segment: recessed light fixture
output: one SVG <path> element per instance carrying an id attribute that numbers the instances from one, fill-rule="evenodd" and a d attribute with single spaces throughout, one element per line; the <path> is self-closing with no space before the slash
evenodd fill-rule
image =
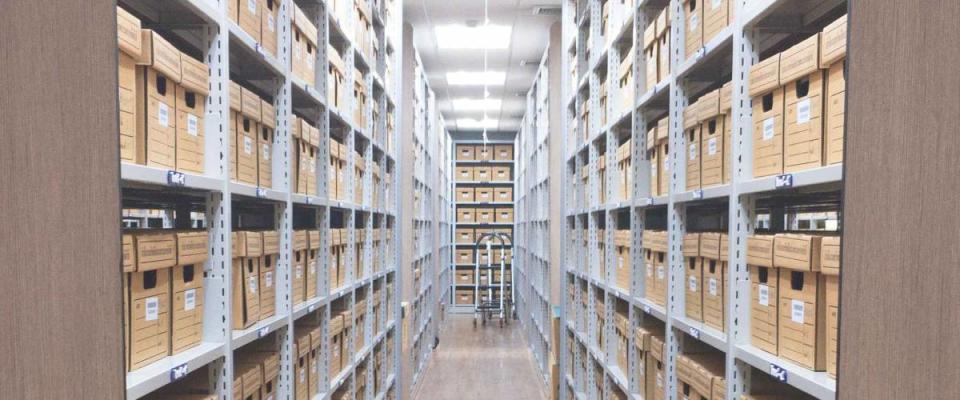
<path id="1" fill-rule="evenodd" d="M 502 101 L 499 99 L 490 99 L 492 98 L 482 99 L 459 98 L 452 100 L 453 108 L 457 111 L 470 111 L 493 110 L 500 108 Z"/>
<path id="2" fill-rule="evenodd" d="M 440 49 L 505 49 L 509 46 L 512 28 L 510 26 L 496 25 L 491 25 L 487 24 L 473 27 L 461 25 L 443 25 L 435 28 L 435 35 L 437 40 L 437 44 Z"/>
<path id="3" fill-rule="evenodd" d="M 503 85 L 505 81 L 505 73 L 503 72 L 492 71 L 480 72 L 471 72 L 460 71 L 456 72 L 448 72 L 446 75 L 448 85 L 467 86 L 498 85 Z"/>
<path id="4" fill-rule="evenodd" d="M 471 118 L 457 118 L 457 124 L 458 128 L 463 129 L 478 129 L 497 128 L 499 120 L 487 118 L 480 120 L 475 119 Z"/>

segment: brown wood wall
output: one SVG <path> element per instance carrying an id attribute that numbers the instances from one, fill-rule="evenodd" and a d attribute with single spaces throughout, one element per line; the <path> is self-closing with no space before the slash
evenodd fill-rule
<path id="1" fill-rule="evenodd" d="M 0 190 L 0 352 L 0 399 L 122 399 L 124 391 L 121 308 L 118 145 L 115 7 L 112 1 L 54 0 L 3 0 L 0 10 Z"/>
<path id="2" fill-rule="evenodd" d="M 846 399 L 917 399 L 956 398 L 960 392 L 960 220 L 960 68 L 960 2 L 953 0 L 890 1 L 886 0 L 851 0 L 848 75 L 848 110 L 840 334 L 839 397 Z"/>

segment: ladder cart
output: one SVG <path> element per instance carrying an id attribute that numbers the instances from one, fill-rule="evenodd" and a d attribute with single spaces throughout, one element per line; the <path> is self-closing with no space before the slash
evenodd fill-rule
<path id="1" fill-rule="evenodd" d="M 508 234 L 497 232 L 493 233 L 484 233 L 477 238 L 474 251 L 475 261 L 475 296 L 474 328 L 479 324 L 484 325 L 495 318 L 499 319 L 500 328 L 509 323 L 509 319 L 512 314 L 513 300 L 513 290 L 510 291 L 510 298 L 505 297 L 505 290 L 508 286 L 505 272 L 507 263 L 513 266 L 512 259 L 508 261 L 504 255 L 506 247 L 512 244 L 512 237 Z M 500 250 L 498 264 L 494 259 L 492 249 L 494 240 L 498 241 Z M 485 265 L 481 265 L 480 251 L 484 247 L 488 255 Z M 481 270 L 488 271 L 486 284 L 480 284 Z M 499 284 L 493 282 L 493 273 L 497 269 L 500 274 Z M 486 301 L 482 301 L 481 294 L 485 291 L 487 295 Z M 494 289 L 499 289 L 498 297 L 494 297 Z"/>

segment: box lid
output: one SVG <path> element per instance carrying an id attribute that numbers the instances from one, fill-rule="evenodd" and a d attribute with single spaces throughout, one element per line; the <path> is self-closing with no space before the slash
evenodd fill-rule
<path id="1" fill-rule="evenodd" d="M 670 123 L 669 121 L 669 117 L 664 117 L 658 121 L 657 126 L 657 141 L 668 139 L 669 137 L 669 127 Z"/>
<path id="2" fill-rule="evenodd" d="M 749 235 L 747 238 L 747 264 L 768 267 L 773 267 L 773 247 L 774 235 Z"/>
<path id="3" fill-rule="evenodd" d="M 205 96 L 209 94 L 209 67 L 201 61 L 193 58 L 185 53 L 181 53 L 181 85 L 187 89 Z"/>
<path id="4" fill-rule="evenodd" d="M 778 53 L 752 66 L 749 72 L 749 93 L 751 97 L 756 97 L 767 93 L 776 89 L 780 86 L 780 60 L 781 54 Z"/>
<path id="5" fill-rule="evenodd" d="M 719 90 L 719 102 L 720 112 L 724 112 L 728 111 L 732 109 L 732 82 L 726 82 Z"/>
<path id="6" fill-rule="evenodd" d="M 649 48 L 657 43 L 658 31 L 657 20 L 652 20 L 648 25 L 644 31 L 643 40 L 643 45 L 644 49 Z"/>
<path id="7" fill-rule="evenodd" d="M 840 252 L 841 238 L 838 236 L 828 236 L 821 239 L 821 269 L 822 273 L 830 275 L 839 275 L 841 263 Z"/>
<path id="8" fill-rule="evenodd" d="M 305 39 L 316 46 L 318 38 L 318 30 L 308 17 L 296 4 L 292 4 L 294 9 L 294 16 L 293 21 L 294 25 L 302 34 Z"/>
<path id="9" fill-rule="evenodd" d="M 137 268 L 138 271 L 145 271 L 173 267 L 176 263 L 176 243 L 174 233 L 169 232 L 143 232 L 135 234 L 134 239 L 134 244 L 136 252 Z"/>
<path id="10" fill-rule="evenodd" d="M 716 232 L 706 232 L 700 234 L 699 249 L 700 256 L 708 259 L 712 259 L 716 260 L 720 259 L 720 242 L 721 234 Z"/>
<path id="11" fill-rule="evenodd" d="M 246 88 L 242 88 L 241 93 L 241 97 L 242 105 L 240 110 L 242 114 L 258 122 L 261 120 L 261 101 L 259 96 L 255 93 Z"/>
<path id="12" fill-rule="evenodd" d="M 279 244 L 279 234 L 277 230 L 273 230 L 262 231 L 263 251 L 264 255 L 274 254 L 278 254 L 280 249 Z"/>
<path id="13" fill-rule="evenodd" d="M 230 99 L 230 109 L 239 112 L 242 107 L 242 87 L 237 83 L 233 81 L 230 81 L 229 93 Z"/>
<path id="14" fill-rule="evenodd" d="M 689 129 L 698 126 L 700 121 L 700 108 L 701 104 L 698 102 L 693 102 L 686 107 L 683 112 L 683 129 Z"/>
<path id="15" fill-rule="evenodd" d="M 321 230 L 307 230 L 308 238 L 307 244 L 310 249 L 319 249 L 322 243 Z"/>
<path id="16" fill-rule="evenodd" d="M 123 8 L 117 7 L 117 36 L 119 49 L 133 58 L 136 59 L 140 57 L 142 49 L 141 26 L 141 21 Z"/>
<path id="17" fill-rule="evenodd" d="M 272 103 L 266 101 L 261 99 L 261 120 L 262 124 L 274 130 L 276 126 L 276 111 Z"/>
<path id="18" fill-rule="evenodd" d="M 658 126 L 654 126 L 648 130 L 646 138 L 646 150 L 652 150 L 655 146 L 657 141 L 658 131 Z"/>
<path id="19" fill-rule="evenodd" d="M 307 248 L 308 239 L 306 230 L 295 230 L 293 233 L 293 245 L 292 247 L 294 251 L 298 251 L 303 250 Z"/>
<path id="20" fill-rule="evenodd" d="M 200 263 L 204 262 L 208 257 L 208 233 L 204 230 L 194 230 L 192 231 L 180 231 L 175 234 L 177 243 L 177 265 L 186 265 Z"/>
<path id="21" fill-rule="evenodd" d="M 154 31 L 149 29 L 141 29 L 141 41 L 142 49 L 140 57 L 137 61 L 137 65 L 142 65 L 149 66 L 163 75 L 177 83 L 180 83 L 181 77 L 181 66 L 180 51 Z"/>
<path id="22" fill-rule="evenodd" d="M 669 28 L 671 24 L 670 16 L 669 7 L 665 7 L 658 15 L 656 19 L 657 35 L 658 37 L 662 36 L 667 33 Z"/>
<path id="23" fill-rule="evenodd" d="M 847 16 L 844 15 L 823 29 L 821 34 L 819 67 L 823 69 L 827 69 L 833 64 L 845 58 L 847 47 Z"/>
<path id="24" fill-rule="evenodd" d="M 720 88 L 709 92 L 700 97 L 697 102 L 698 104 L 697 108 L 699 113 L 699 117 L 700 121 L 705 121 L 714 117 L 720 114 Z"/>
<path id="25" fill-rule="evenodd" d="M 797 270 L 814 271 L 820 271 L 820 264 L 821 236 L 800 234 L 777 234 L 774 240 L 774 266 L 780 268 L 785 268 Z"/>
<path id="26" fill-rule="evenodd" d="M 819 70 L 820 33 L 817 33 L 781 53 L 779 78 L 781 86 L 793 81 L 804 77 Z"/>
<path id="27" fill-rule="evenodd" d="M 683 253 L 684 257 L 696 257 L 700 255 L 699 251 L 700 233 L 686 233 L 683 237 Z"/>
<path id="28" fill-rule="evenodd" d="M 262 236 L 260 232 L 252 231 L 240 231 L 235 232 L 237 236 L 238 252 L 237 256 L 244 257 L 257 257 L 263 255 L 263 249 Z"/>

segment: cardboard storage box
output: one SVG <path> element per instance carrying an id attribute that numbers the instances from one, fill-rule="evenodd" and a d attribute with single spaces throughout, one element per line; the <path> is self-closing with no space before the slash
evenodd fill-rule
<path id="1" fill-rule="evenodd" d="M 723 85 L 719 91 L 720 110 L 723 128 L 723 133 L 722 137 L 723 145 L 722 149 L 723 153 L 723 165 L 722 182 L 725 184 L 730 183 L 733 175 L 732 164 L 733 153 L 731 148 L 732 144 L 732 132 L 733 128 L 732 109 L 732 82 L 728 82 Z"/>
<path id="2" fill-rule="evenodd" d="M 271 103 L 261 100 L 261 119 L 260 130 L 258 136 L 258 162 L 257 183 L 259 187 L 266 188 L 273 188 L 272 181 L 273 174 L 272 170 L 273 160 L 272 154 L 275 132 L 276 122 L 276 114 L 275 109 Z"/>
<path id="3" fill-rule="evenodd" d="M 141 24 L 140 20 L 122 8 L 117 7 L 118 70 L 118 90 L 120 145 L 120 157 L 122 161 L 144 163 L 143 159 L 138 159 L 138 149 L 142 146 L 142 142 L 138 142 L 137 127 L 138 115 L 143 111 L 138 111 L 137 72 L 136 64 L 141 55 L 142 48 L 141 39 Z"/>
<path id="4" fill-rule="evenodd" d="M 660 60 L 659 62 L 658 46 L 659 42 L 657 34 L 656 20 L 653 20 L 644 31 L 643 40 L 645 83 L 643 87 L 644 92 L 651 90 L 660 81 L 658 73 Z"/>
<path id="5" fill-rule="evenodd" d="M 474 229 L 470 228 L 456 228 L 456 244 L 475 244 Z"/>
<path id="6" fill-rule="evenodd" d="M 236 121 L 237 127 L 237 163 L 238 171 L 237 178 L 239 182 L 253 185 L 257 185 L 258 153 L 258 143 L 261 101 L 258 95 L 244 88 L 241 94 L 241 112 Z"/>
<path id="7" fill-rule="evenodd" d="M 725 296 L 727 285 L 725 271 L 726 262 L 722 261 L 720 248 L 722 240 L 720 233 L 700 233 L 700 256 L 702 260 L 703 310 L 703 320 L 706 325 L 723 332 L 725 324 Z"/>
<path id="8" fill-rule="evenodd" d="M 471 285 L 475 283 L 474 279 L 475 275 L 475 270 L 456 270 L 456 284 L 463 285 Z"/>
<path id="9" fill-rule="evenodd" d="M 646 396 L 647 380 L 647 365 L 649 356 L 650 344 L 650 332 L 642 327 L 633 327 L 633 334 L 637 368 L 635 370 L 637 378 L 638 388 L 637 392 Z"/>
<path id="10" fill-rule="evenodd" d="M 810 369 L 819 371 L 826 370 L 826 293 L 820 274 L 821 252 L 821 236 L 786 234 L 778 234 L 774 240 L 774 266 L 780 269 L 779 285 L 778 354 L 781 358 L 791 361 Z"/>
<path id="11" fill-rule="evenodd" d="M 170 274 L 177 261 L 175 236 L 170 233 L 142 232 L 133 235 L 133 249 L 135 253 L 136 271 L 124 275 L 125 299 L 124 309 L 128 314 L 124 317 L 127 323 L 125 336 L 128 340 L 126 364 L 130 370 L 137 370 L 170 354 L 170 307 L 171 291 Z"/>
<path id="12" fill-rule="evenodd" d="M 280 0 L 261 0 L 261 19 L 260 34 L 261 38 L 260 42 L 264 50 L 272 56 L 276 57 L 278 53 L 277 51 L 278 47 L 279 31 L 278 27 L 280 7 Z"/>
<path id="13" fill-rule="evenodd" d="M 828 165 L 843 162 L 843 152 L 845 117 L 845 91 L 846 87 L 845 62 L 847 43 L 847 17 L 845 15 L 823 29 L 821 35 L 819 68 L 826 70 L 826 93 L 824 114 L 824 163 Z"/>
<path id="14" fill-rule="evenodd" d="M 669 76 L 671 72 L 670 45 L 671 19 L 669 7 L 665 7 L 657 16 L 656 23 L 658 42 L 657 46 L 658 48 L 657 52 L 659 60 L 658 73 L 659 80 L 663 80 Z"/>
<path id="15" fill-rule="evenodd" d="M 659 165 L 658 172 L 658 182 L 659 186 L 658 191 L 658 196 L 664 196 L 669 194 L 670 180 L 670 176 L 671 172 L 670 167 L 669 137 L 670 127 L 669 118 L 664 118 L 658 121 L 657 130 L 657 143 L 658 153 L 657 160 Z"/>
<path id="16" fill-rule="evenodd" d="M 204 263 L 208 256 L 208 237 L 206 231 L 177 232 L 177 265 L 173 268 L 171 277 L 173 301 L 170 308 L 172 325 L 171 338 L 171 354 L 177 354 L 199 344 L 202 338 L 203 308 L 203 277 Z"/>
<path id="17" fill-rule="evenodd" d="M 259 287 L 259 271 L 260 257 L 247 257 L 235 258 L 233 264 L 232 289 L 231 289 L 233 305 L 232 317 L 234 329 L 242 329 L 250 327 L 260 319 Z"/>
<path id="18" fill-rule="evenodd" d="M 308 260 L 308 234 L 306 230 L 296 230 L 294 233 L 294 243 L 292 249 L 293 253 L 291 257 L 291 272 L 292 296 L 293 304 L 299 304 L 305 302 L 306 286 L 306 271 Z"/>
<path id="19" fill-rule="evenodd" d="M 469 181 L 475 181 L 474 171 L 474 167 L 456 167 L 456 181 L 460 182 Z"/>
<path id="20" fill-rule="evenodd" d="M 704 45 L 708 44 L 715 37 L 725 28 L 728 26 L 730 21 L 729 14 L 730 0 L 715 0 L 703 1 L 701 0 L 703 12 L 703 41 Z"/>
<path id="21" fill-rule="evenodd" d="M 725 158 L 724 147 L 724 119 L 720 111 L 720 90 L 714 90 L 702 96 L 698 101 L 698 108 L 701 132 L 700 158 L 701 162 L 701 187 L 708 187 L 723 184 L 723 163 Z"/>
<path id="22" fill-rule="evenodd" d="M 632 274 L 631 253 L 631 235 L 630 230 L 616 230 L 614 234 L 614 239 L 616 258 L 616 286 L 622 289 L 628 293 L 631 291 Z"/>
<path id="23" fill-rule="evenodd" d="M 475 304 L 475 299 L 474 301 L 475 294 L 473 289 L 457 289 L 455 295 L 455 304 L 460 305 L 471 305 Z"/>
<path id="24" fill-rule="evenodd" d="M 345 81 L 345 65 L 338 49 L 332 45 L 327 44 L 327 56 L 329 60 L 328 66 L 327 77 L 328 84 L 327 91 L 327 98 L 330 105 L 338 109 L 344 106 L 344 103 L 347 89 Z"/>
<path id="25" fill-rule="evenodd" d="M 475 192 L 473 188 L 469 187 L 457 187 L 456 190 L 456 202 L 474 202 L 475 198 L 474 194 Z"/>
<path id="26" fill-rule="evenodd" d="M 239 358 L 234 361 L 234 367 L 233 398 L 242 399 L 255 399 L 259 398 L 261 389 L 263 384 L 262 379 L 263 375 L 261 365 L 256 363 L 245 363 Z"/>
<path id="27" fill-rule="evenodd" d="M 459 160 L 470 161 L 475 160 L 475 146 L 471 145 L 458 144 L 456 147 L 456 159 Z"/>
<path id="28" fill-rule="evenodd" d="M 494 198 L 494 188 L 490 187 L 479 187 L 475 189 L 475 202 L 490 202 L 499 201 Z"/>
<path id="29" fill-rule="evenodd" d="M 633 191 L 633 182 L 632 155 L 631 151 L 632 145 L 632 139 L 628 138 L 618 147 L 616 154 L 617 166 L 617 183 L 618 189 L 616 198 L 622 201 L 631 199 Z"/>
<path id="30" fill-rule="evenodd" d="M 294 392 L 294 400 L 305 400 L 309 399 L 310 388 L 310 359 L 311 341 L 310 330 L 302 327 L 295 327 L 294 340 L 294 374 L 293 378 Z"/>
<path id="31" fill-rule="evenodd" d="M 504 145 L 494 145 L 494 159 L 504 161 L 513 161 L 513 146 L 508 144 Z"/>
<path id="32" fill-rule="evenodd" d="M 666 397 L 667 379 L 665 358 L 664 337 L 660 335 L 650 335 L 650 349 L 648 353 L 646 368 L 647 381 L 646 382 L 646 394 L 645 399 L 658 400 L 664 400 Z"/>
<path id="33" fill-rule="evenodd" d="M 308 244 L 307 255 L 305 291 L 307 299 L 312 299 L 319 295 L 318 290 L 318 275 L 320 267 L 318 257 L 319 250 L 322 245 L 321 230 L 310 230 L 308 233 Z"/>
<path id="34" fill-rule="evenodd" d="M 784 91 L 784 172 L 794 172 L 821 166 L 823 161 L 823 131 L 824 73 L 819 67 L 820 34 L 818 33 L 781 53 L 780 70 L 780 81 Z"/>
<path id="35" fill-rule="evenodd" d="M 703 321 L 703 292 L 702 288 L 703 274 L 703 261 L 699 254 L 699 247 L 700 233 L 686 233 L 683 239 L 683 248 L 685 279 L 684 285 L 685 289 L 685 315 L 692 320 L 699 321 Z"/>
<path id="36" fill-rule="evenodd" d="M 494 145 L 477 145 L 474 149 L 475 160 L 489 161 L 494 160 Z"/>
<path id="37" fill-rule="evenodd" d="M 495 213 L 495 223 L 514 223 L 514 218 L 513 207 L 510 208 L 496 208 Z"/>
<path id="38" fill-rule="evenodd" d="M 208 93 L 209 81 L 209 69 L 204 63 L 182 53 L 181 58 L 181 84 L 176 87 L 176 103 L 177 133 L 175 141 L 176 166 L 177 170 L 202 174 L 204 170 L 204 121 L 206 97 Z"/>
<path id="39" fill-rule="evenodd" d="M 259 279 L 259 294 L 260 314 L 259 319 L 263 320 L 275 315 L 276 305 L 277 276 L 276 272 L 277 270 L 278 256 L 275 252 L 270 254 L 265 254 L 260 258 L 258 275 Z"/>
<path id="40" fill-rule="evenodd" d="M 291 67 L 293 75 L 307 85 L 316 86 L 316 77 L 315 70 L 316 66 L 318 29 L 310 20 L 310 19 L 300 8 L 295 6 L 292 21 L 293 26 L 291 40 L 293 41 L 291 49 L 292 56 Z"/>
<path id="41" fill-rule="evenodd" d="M 239 0 L 239 4 L 237 8 L 238 12 L 238 23 L 241 29 L 251 37 L 256 42 L 260 42 L 260 28 L 261 2 L 265 0 Z"/>
<path id="42" fill-rule="evenodd" d="M 474 167 L 474 180 L 483 182 L 487 182 L 491 181 L 493 176 L 492 172 L 493 172 L 491 167 Z"/>
<path id="43" fill-rule="evenodd" d="M 498 166 L 492 168 L 492 181 L 511 181 L 511 167 L 507 166 Z"/>
<path id="44" fill-rule="evenodd" d="M 773 267 L 773 257 L 774 237 L 765 235 L 753 235 L 747 237 L 747 262 L 750 276 L 751 288 L 750 312 L 751 342 L 753 346 L 772 354 L 777 355 L 778 337 L 778 303 L 779 269 Z"/>
<path id="45" fill-rule="evenodd" d="M 143 149 L 137 148 L 137 161 L 142 160 L 147 165 L 171 169 L 175 169 L 176 107 L 176 89 L 181 80 L 181 56 L 178 50 L 154 31 L 144 28 L 141 32 L 142 51 L 138 61 L 136 88 L 137 102 L 137 114 L 137 137 L 135 142 L 145 144 Z"/>
<path id="46" fill-rule="evenodd" d="M 697 51 L 701 49 L 704 45 L 702 24 L 704 15 L 702 0 L 683 0 L 685 45 L 685 59 L 691 59 Z"/>
<path id="47" fill-rule="evenodd" d="M 480 223 L 484 224 L 495 223 L 495 214 L 494 209 L 490 208 L 479 208 L 475 210 L 476 214 L 476 223 Z"/>
<path id="48" fill-rule="evenodd" d="M 783 173 L 783 162 L 784 140 L 783 129 L 784 95 L 783 88 L 779 85 L 780 57 L 779 53 L 752 66 L 749 73 L 750 96 L 753 101 L 753 178 L 777 175 Z"/>
<path id="49" fill-rule="evenodd" d="M 825 338 L 825 352 L 826 361 L 825 371 L 835 378 L 837 370 L 838 335 L 839 288 L 840 258 L 840 237 L 824 237 L 821 243 L 822 247 L 820 252 L 821 258 L 822 283 L 824 287 L 826 305 L 825 306 L 826 313 L 825 320 L 826 327 Z"/>
<path id="50" fill-rule="evenodd" d="M 688 106 L 684 111 L 684 156 L 686 168 L 686 182 L 685 186 L 686 190 L 692 190 L 699 189 L 701 185 L 701 163 L 700 152 L 701 130 L 699 106 L 701 105 L 698 101 Z"/>
<path id="51" fill-rule="evenodd" d="M 499 202 L 513 202 L 513 188 L 507 187 L 498 187 L 494 189 L 494 201 Z"/>
<path id="52" fill-rule="evenodd" d="M 477 214 L 475 208 L 467 208 L 461 207 L 457 209 L 457 223 L 466 223 L 470 224 L 477 223 Z"/>
<path id="53" fill-rule="evenodd" d="M 648 130 L 646 138 L 646 152 L 650 167 L 649 186 L 649 196 L 659 196 L 659 174 L 658 169 L 660 164 L 658 159 L 659 153 L 656 137 L 658 127 L 656 126 Z"/>

